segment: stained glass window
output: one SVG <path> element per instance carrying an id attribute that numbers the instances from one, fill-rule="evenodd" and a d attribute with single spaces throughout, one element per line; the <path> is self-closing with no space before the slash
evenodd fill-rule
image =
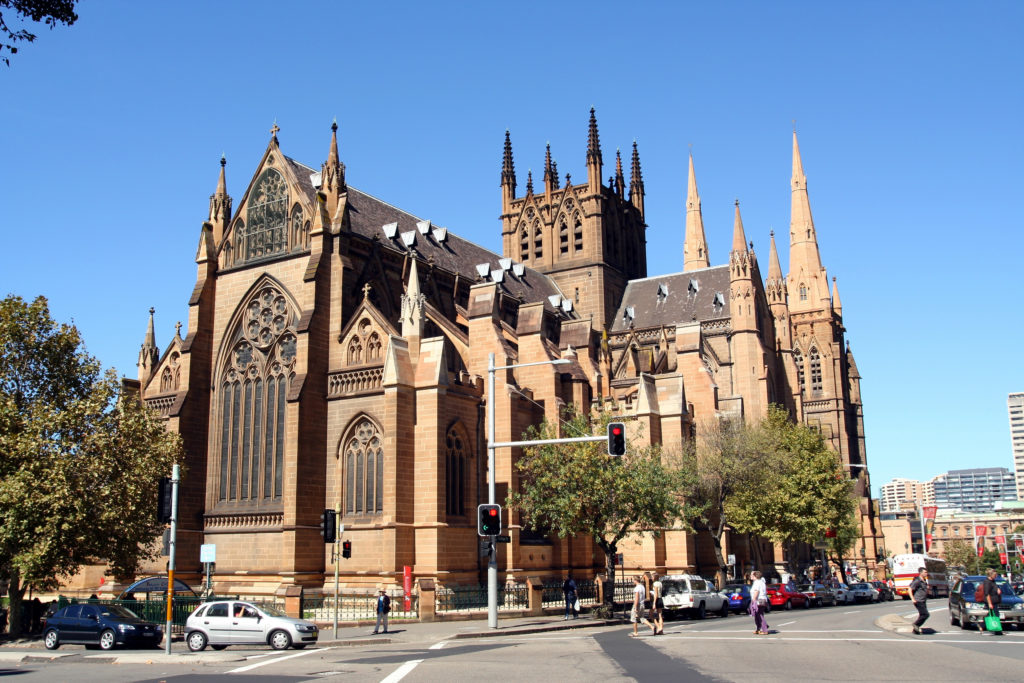
<path id="1" fill-rule="evenodd" d="M 383 512 L 383 445 L 379 428 L 368 419 L 363 418 L 352 430 L 345 442 L 343 461 L 345 472 L 345 510 L 347 514 L 364 515 L 375 515 Z"/>
<path id="2" fill-rule="evenodd" d="M 288 213 L 287 205 L 288 197 L 287 187 L 280 173 L 267 169 L 257 182 L 249 199 L 246 221 L 242 236 L 245 260 L 255 259 L 283 252 L 287 245 L 287 237 L 286 228 Z"/>
<path id="3" fill-rule="evenodd" d="M 465 514 L 467 466 L 467 457 L 465 440 L 462 431 L 453 426 L 448 432 L 446 436 L 446 514 L 460 516 Z"/>
<path id="4" fill-rule="evenodd" d="M 793 357 L 797 373 L 797 382 L 799 390 L 802 394 L 806 391 L 805 380 L 805 372 L 803 356 L 799 349 L 795 349 L 793 353 Z"/>
<path id="5" fill-rule="evenodd" d="M 822 371 L 821 359 L 817 349 L 813 347 L 809 353 L 811 381 L 811 388 L 812 394 L 821 394 L 823 390 Z"/>

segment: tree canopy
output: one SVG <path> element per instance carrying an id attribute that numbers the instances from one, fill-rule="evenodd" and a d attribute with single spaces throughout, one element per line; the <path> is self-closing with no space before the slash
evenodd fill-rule
<path id="1" fill-rule="evenodd" d="M 58 325 L 51 317 L 43 296 L 28 304 L 15 295 L 0 300 L 0 574 L 9 581 L 8 592 L 14 613 L 26 586 L 49 587 L 87 563 L 108 562 L 117 576 L 133 575 L 142 561 L 156 556 L 152 542 L 162 528 L 155 515 L 158 483 L 183 456 L 179 435 L 166 431 L 159 418 L 133 395 L 124 393 L 114 370 L 103 373 L 98 361 L 87 353 L 74 325 Z M 11 619 L 12 633 L 21 623 Z"/>
<path id="2" fill-rule="evenodd" d="M 24 28 L 12 28 L 7 22 L 11 14 L 4 16 L 4 10 L 12 10 L 20 21 L 42 22 L 52 29 L 58 24 L 71 25 L 79 18 L 74 10 L 77 0 L 0 0 L 0 58 L 6 65 L 10 66 L 10 56 L 18 52 L 17 42 L 33 42 L 37 35 Z"/>
<path id="3" fill-rule="evenodd" d="M 516 464 L 520 477 L 519 491 L 511 494 L 508 501 L 510 507 L 520 512 L 524 526 L 563 538 L 578 534 L 587 534 L 605 553 L 609 580 L 614 582 L 615 560 L 619 542 L 629 534 L 648 532 L 658 533 L 693 515 L 682 495 L 693 485 L 692 476 L 680 466 L 678 459 L 662 452 L 658 446 L 636 449 L 629 445 L 625 456 L 618 458 L 608 457 L 603 444 L 597 442 L 545 445 L 527 448 Z M 584 436 L 604 432 L 607 420 L 593 426 L 584 414 L 570 412 L 564 417 L 563 436 Z M 529 429 L 523 439 L 550 439 L 558 436 L 555 426 L 545 422 L 539 427 Z"/>

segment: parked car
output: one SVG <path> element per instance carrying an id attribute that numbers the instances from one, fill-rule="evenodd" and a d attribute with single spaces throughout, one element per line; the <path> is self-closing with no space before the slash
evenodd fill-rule
<path id="1" fill-rule="evenodd" d="M 836 597 L 837 604 L 851 604 L 855 602 L 854 597 L 849 587 L 845 584 L 841 583 L 837 583 L 832 587 Z"/>
<path id="2" fill-rule="evenodd" d="M 730 584 L 725 586 L 722 592 L 729 599 L 729 609 L 736 613 L 746 612 L 748 610 L 751 598 L 749 585 L 745 584 Z"/>
<path id="3" fill-rule="evenodd" d="M 669 575 L 662 578 L 662 596 L 666 615 L 690 614 L 698 619 L 703 619 L 708 612 L 716 613 L 723 617 L 728 617 L 730 609 L 730 600 L 724 594 L 717 591 L 708 581 L 701 577 L 692 575 Z"/>
<path id="4" fill-rule="evenodd" d="M 766 588 L 767 595 L 772 608 L 781 607 L 787 610 L 797 607 L 810 608 L 810 600 L 805 594 L 797 590 L 795 585 L 789 584 L 769 584 Z"/>
<path id="5" fill-rule="evenodd" d="M 197 608 L 187 619 L 185 629 L 185 640 L 190 650 L 194 652 L 203 650 L 208 644 L 218 651 L 229 645 L 244 644 L 268 644 L 277 651 L 293 647 L 301 650 L 311 643 L 316 643 L 318 638 L 318 628 L 312 621 L 289 617 L 275 608 L 242 601 L 223 600 L 206 603 Z"/>
<path id="6" fill-rule="evenodd" d="M 879 594 L 877 590 L 867 582 L 857 582 L 849 585 L 849 592 L 855 602 L 879 602 Z"/>
<path id="7" fill-rule="evenodd" d="M 44 644 L 47 649 L 54 650 L 63 644 L 74 643 L 85 644 L 88 649 L 98 647 L 103 650 L 111 650 L 117 645 L 137 645 L 149 647 L 157 647 L 164 636 L 162 626 L 141 619 L 129 609 L 115 605 L 93 604 L 72 604 L 60 609 L 47 619 L 43 637 Z"/>
<path id="8" fill-rule="evenodd" d="M 1020 581 L 1011 582 L 1011 586 L 1016 595 L 1024 595 L 1024 582 Z"/>
<path id="9" fill-rule="evenodd" d="M 885 582 L 880 580 L 877 580 L 869 582 L 879 594 L 879 601 L 893 601 L 895 597 L 895 591 Z"/>
<path id="10" fill-rule="evenodd" d="M 977 588 L 986 577 L 978 575 L 969 575 L 958 579 L 951 590 L 948 600 L 951 625 L 959 625 L 965 630 L 976 624 L 984 631 L 984 620 L 989 612 L 987 604 L 975 602 L 975 593 Z M 1014 593 L 1010 584 L 1000 577 L 996 582 L 1001 592 L 999 609 L 1001 624 L 1015 624 L 1019 630 L 1024 622 L 1024 599 Z"/>
<path id="11" fill-rule="evenodd" d="M 804 584 L 797 586 L 798 590 L 804 594 L 809 600 L 811 605 L 822 606 L 826 604 L 834 606 L 836 603 L 836 595 L 834 591 L 826 585 L 819 583 L 813 583 L 811 584 Z"/>

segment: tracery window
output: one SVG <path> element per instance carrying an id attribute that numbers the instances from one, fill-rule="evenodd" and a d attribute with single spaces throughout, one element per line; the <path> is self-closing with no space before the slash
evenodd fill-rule
<path id="1" fill-rule="evenodd" d="M 574 227 L 573 231 L 574 245 L 574 250 L 578 252 L 583 249 L 583 238 L 582 223 L 578 214 L 574 218 Z"/>
<path id="2" fill-rule="evenodd" d="M 529 242 L 529 234 L 528 229 L 524 226 L 521 231 L 521 260 L 525 262 L 529 259 L 529 251 L 530 247 Z"/>
<path id="3" fill-rule="evenodd" d="M 367 418 L 363 418 L 353 428 L 344 443 L 343 457 L 345 500 L 345 511 L 349 514 L 379 514 L 383 512 L 383 444 L 379 428 Z"/>
<path id="4" fill-rule="evenodd" d="M 287 186 L 281 174 L 269 168 L 263 174 L 255 185 L 249 200 L 246 219 L 240 239 L 245 242 L 240 253 L 248 260 L 264 257 L 285 251 L 287 244 L 286 226 L 288 214 L 287 204 L 288 200 Z"/>
<path id="5" fill-rule="evenodd" d="M 794 349 L 793 356 L 794 362 L 796 366 L 797 376 L 797 383 L 800 393 L 802 394 L 806 393 L 804 360 L 801 351 L 798 349 Z"/>
<path id="6" fill-rule="evenodd" d="M 467 448 L 462 431 L 454 426 L 448 430 L 445 443 L 446 451 L 446 514 L 451 515 L 464 515 L 466 503 L 466 484 L 468 472 L 468 465 Z"/>
<path id="7" fill-rule="evenodd" d="M 223 501 L 275 500 L 281 498 L 283 485 L 283 459 L 286 430 L 285 414 L 287 391 L 294 374 L 296 350 L 296 313 L 278 288 L 269 284 L 260 288 L 244 308 L 241 321 L 232 337 L 232 345 L 221 370 L 219 412 L 219 450 L 220 466 L 218 498 Z"/>
<path id="8" fill-rule="evenodd" d="M 559 229 L 559 245 L 561 254 L 568 254 L 569 248 L 569 238 L 568 227 L 564 218 L 564 217 L 560 220 Z"/>
<path id="9" fill-rule="evenodd" d="M 161 373 L 160 386 L 161 393 L 171 391 L 175 391 L 179 388 L 180 378 L 180 354 L 176 351 L 171 354 L 168 364 Z"/>
<path id="10" fill-rule="evenodd" d="M 534 252 L 534 258 L 538 259 L 542 258 L 543 253 L 542 246 L 542 229 L 539 221 L 536 221 L 533 226 Z"/>
<path id="11" fill-rule="evenodd" d="M 817 395 L 822 393 L 823 388 L 821 359 L 819 354 L 817 348 L 812 348 L 809 354 L 811 381 L 811 393 Z"/>
<path id="12" fill-rule="evenodd" d="M 799 288 L 799 301 L 807 301 L 807 288 L 805 285 L 801 284 Z"/>
<path id="13" fill-rule="evenodd" d="M 290 221 L 291 236 L 290 241 L 292 249 L 303 249 L 307 247 L 308 231 L 308 222 L 303 222 L 303 215 L 300 207 L 297 203 L 292 209 Z"/>

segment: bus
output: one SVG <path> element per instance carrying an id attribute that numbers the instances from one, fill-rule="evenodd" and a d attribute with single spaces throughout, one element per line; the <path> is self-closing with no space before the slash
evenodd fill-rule
<path id="1" fill-rule="evenodd" d="M 947 568 L 944 560 L 917 553 L 901 554 L 893 556 L 893 574 L 895 585 L 895 592 L 906 600 L 911 598 L 909 587 L 914 577 L 918 575 L 919 570 L 922 566 L 928 571 L 929 597 L 944 597 L 949 595 L 949 586 L 947 578 Z"/>

